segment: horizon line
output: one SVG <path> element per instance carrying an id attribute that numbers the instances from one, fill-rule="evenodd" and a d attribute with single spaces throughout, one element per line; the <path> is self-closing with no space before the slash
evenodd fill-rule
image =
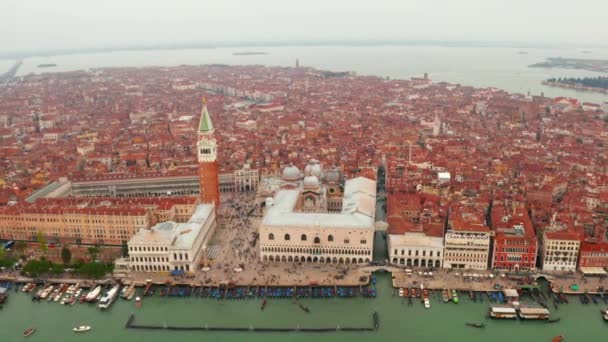
<path id="1" fill-rule="evenodd" d="M 561 48 L 565 47 L 574 48 L 591 48 L 586 44 L 564 44 L 506 41 L 464 40 L 414 40 L 408 39 L 362 40 L 338 39 L 334 40 L 294 40 L 260 41 L 186 42 L 172 43 L 164 42 L 126 45 L 55 49 L 25 49 L 8 52 L 0 52 L 0 59 L 19 59 L 35 57 L 42 57 L 77 54 L 88 54 L 108 52 L 129 51 L 165 50 L 196 49 L 263 47 L 274 47 L 339 46 L 363 47 L 368 46 L 428 46 L 451 47 L 504 48 Z M 599 45 L 594 48 L 604 48 L 607 46 Z"/>

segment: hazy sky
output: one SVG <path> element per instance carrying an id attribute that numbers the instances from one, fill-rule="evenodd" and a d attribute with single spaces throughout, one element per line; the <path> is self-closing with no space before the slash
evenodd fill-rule
<path id="1" fill-rule="evenodd" d="M 606 22 L 608 0 L 372 0 L 212 0 L 0 0 L 0 52 L 9 52 L 21 50 L 119 46 L 133 44 L 184 42 L 260 41 L 294 40 L 379 39 L 536 42 L 555 44 L 608 45 L 608 26 Z"/>

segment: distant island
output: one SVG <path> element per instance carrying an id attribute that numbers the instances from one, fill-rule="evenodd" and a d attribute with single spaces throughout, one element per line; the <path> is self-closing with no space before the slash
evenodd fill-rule
<path id="1" fill-rule="evenodd" d="M 233 55 L 266 55 L 269 53 L 265 52 L 234 52 Z"/>
<path id="2" fill-rule="evenodd" d="M 596 77 L 594 78 L 550 78 L 543 82 L 543 84 L 556 87 L 567 88 L 577 90 L 599 92 L 604 93 L 608 93 L 608 77 Z"/>
<path id="3" fill-rule="evenodd" d="M 55 67 L 58 65 L 53 63 L 48 63 L 46 64 L 40 64 L 39 63 L 38 68 L 42 68 Z"/>
<path id="4" fill-rule="evenodd" d="M 563 58 L 561 57 L 550 57 L 544 62 L 536 63 L 529 66 L 529 67 L 548 68 L 555 68 L 576 69 L 600 72 L 608 72 L 608 60 L 588 59 Z"/>

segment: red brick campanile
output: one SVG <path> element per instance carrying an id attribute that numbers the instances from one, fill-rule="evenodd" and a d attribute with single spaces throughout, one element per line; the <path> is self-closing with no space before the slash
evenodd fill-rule
<path id="1" fill-rule="evenodd" d="M 220 202 L 219 185 L 219 170 L 217 160 L 217 144 L 213 134 L 214 130 L 207 107 L 205 98 L 203 100 L 203 106 L 199 125 L 197 146 L 199 166 L 200 198 L 202 203 L 214 203 L 217 211 Z"/>

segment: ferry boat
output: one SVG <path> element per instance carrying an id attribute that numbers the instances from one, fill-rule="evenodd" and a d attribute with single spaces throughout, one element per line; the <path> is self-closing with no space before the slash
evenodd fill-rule
<path id="1" fill-rule="evenodd" d="M 607 308 L 603 310 L 601 310 L 601 312 L 602 316 L 605 321 L 608 321 L 608 308 Z"/>
<path id="2" fill-rule="evenodd" d="M 110 289 L 106 294 L 106 295 L 101 298 L 99 302 L 98 307 L 101 309 L 108 309 L 117 297 L 120 289 L 120 285 L 116 285 Z"/>
<path id="3" fill-rule="evenodd" d="M 449 291 L 447 289 L 443 289 L 442 292 L 442 296 L 444 303 L 445 303 L 449 302 L 450 298 L 449 297 Z"/>
<path id="4" fill-rule="evenodd" d="M 489 312 L 489 316 L 492 318 L 499 319 L 516 319 L 517 317 L 517 313 L 515 309 L 516 308 L 508 307 L 491 307 Z"/>
<path id="5" fill-rule="evenodd" d="M 527 308 L 523 307 L 519 309 L 518 314 L 521 319 L 530 320 L 548 320 L 550 315 L 550 311 L 544 308 Z"/>
<path id="6" fill-rule="evenodd" d="M 457 291 L 453 289 L 452 292 L 452 298 L 453 302 L 457 304 L 458 302 L 459 304 L 459 300 Z"/>
<path id="7" fill-rule="evenodd" d="M 91 302 L 95 301 L 101 292 L 102 289 L 101 286 L 97 286 L 85 296 L 84 301 L 87 302 Z"/>

